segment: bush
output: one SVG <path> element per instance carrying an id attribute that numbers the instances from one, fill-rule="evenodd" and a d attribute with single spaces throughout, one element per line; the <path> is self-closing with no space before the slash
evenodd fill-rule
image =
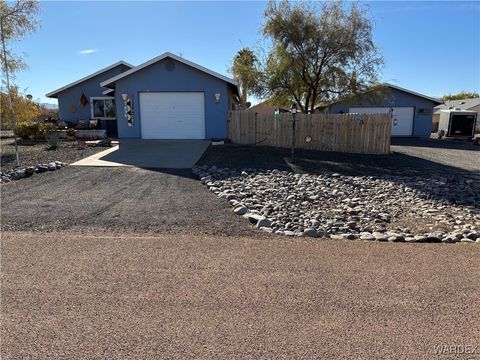
<path id="1" fill-rule="evenodd" d="M 57 129 L 62 130 L 68 129 L 66 128 L 68 127 L 66 122 L 60 121 L 62 122 L 58 122 L 56 126 L 57 126 Z"/>
<path id="2" fill-rule="evenodd" d="M 49 150 L 56 150 L 58 147 L 60 142 L 60 138 L 58 133 L 55 131 L 51 131 L 53 132 L 48 132 L 45 137 L 47 141 L 48 149 Z"/>
<path id="3" fill-rule="evenodd" d="M 32 135 L 34 140 L 41 140 L 45 139 L 46 128 L 46 124 L 42 123 L 44 122 L 38 122 L 40 123 L 35 123 L 34 131 Z"/>
<path id="4" fill-rule="evenodd" d="M 68 128 L 66 131 L 66 135 L 70 137 L 74 137 L 76 134 L 76 133 L 75 129 L 71 128 Z"/>
<path id="5" fill-rule="evenodd" d="M 29 137 L 32 137 L 34 133 L 34 128 L 32 125 L 36 124 L 35 123 L 27 122 L 20 122 L 16 124 L 16 129 L 17 135 L 21 138 L 27 140 L 31 138 Z"/>
<path id="6" fill-rule="evenodd" d="M 45 139 L 45 136 L 48 131 L 52 129 L 52 127 L 48 125 L 41 122 L 19 122 L 16 127 L 17 131 L 17 136 L 23 139 L 28 140 L 28 139 L 41 140 Z"/>

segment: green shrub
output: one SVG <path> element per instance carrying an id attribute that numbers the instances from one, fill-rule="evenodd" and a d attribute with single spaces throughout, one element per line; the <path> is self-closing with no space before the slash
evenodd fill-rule
<path id="1" fill-rule="evenodd" d="M 66 131 L 66 135 L 72 137 L 74 137 L 76 134 L 76 132 L 74 128 L 68 128 Z"/>
<path id="2" fill-rule="evenodd" d="M 58 122 L 56 126 L 57 126 L 57 129 L 62 130 L 68 129 L 66 128 L 68 127 L 66 122 L 60 121 L 62 122 Z"/>
<path id="3" fill-rule="evenodd" d="M 45 137 L 47 141 L 48 149 L 51 150 L 56 150 L 58 147 L 60 143 L 60 138 L 58 132 L 54 131 L 52 131 L 47 133 Z"/>
<path id="4" fill-rule="evenodd" d="M 17 136 L 21 138 L 26 140 L 33 136 L 34 130 L 32 126 L 33 123 L 29 122 L 20 122 L 16 124 L 16 128 Z"/>
<path id="5" fill-rule="evenodd" d="M 48 131 L 55 129 L 55 127 L 52 128 L 51 124 L 47 124 L 40 122 L 19 122 L 16 127 L 17 131 L 17 135 L 21 138 L 26 140 L 28 139 L 41 140 L 45 139 L 45 135 L 46 135 Z"/>
<path id="6" fill-rule="evenodd" d="M 35 123 L 35 125 L 33 128 L 34 130 L 32 135 L 34 140 L 41 140 L 45 139 L 46 129 L 46 124 L 42 122 L 37 122 L 39 123 Z"/>

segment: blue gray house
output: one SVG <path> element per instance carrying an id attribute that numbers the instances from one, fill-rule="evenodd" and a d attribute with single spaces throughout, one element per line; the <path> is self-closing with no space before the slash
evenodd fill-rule
<path id="1" fill-rule="evenodd" d="M 156 139 L 223 139 L 227 137 L 228 112 L 236 107 L 238 92 L 237 84 L 234 80 L 173 54 L 167 52 L 153 59 L 135 67 L 122 62 L 123 68 L 118 67 L 119 63 L 114 67 L 109 67 L 76 82 L 48 94 L 47 96 L 59 98 L 60 120 L 75 121 L 82 119 L 96 119 L 115 124 L 119 138 Z M 82 113 L 74 117 L 70 111 L 71 106 L 82 107 Z M 90 107 L 78 105 L 83 93 L 87 99 Z"/>
<path id="2" fill-rule="evenodd" d="M 119 61 L 90 75 L 66 85 L 45 95 L 48 97 L 58 99 L 59 113 L 60 120 L 70 123 L 75 124 L 81 121 L 87 122 L 91 119 L 100 119 L 92 116 L 93 106 L 98 107 L 102 103 L 107 105 L 107 115 L 103 114 L 103 119 L 115 118 L 108 110 L 113 107 L 113 98 L 104 94 L 105 88 L 100 87 L 100 82 L 110 78 L 134 67 L 123 61 Z M 114 133 L 116 128 L 115 124 L 104 121 L 101 126 L 106 129 L 108 126 Z"/>
<path id="3" fill-rule="evenodd" d="M 353 99 L 341 101 L 329 106 L 327 110 L 331 113 L 387 113 L 392 110 L 392 136 L 430 136 L 432 129 L 432 115 L 435 107 L 443 101 L 421 94 L 390 84 L 384 84 L 383 89 L 381 93 L 367 93 Z"/>

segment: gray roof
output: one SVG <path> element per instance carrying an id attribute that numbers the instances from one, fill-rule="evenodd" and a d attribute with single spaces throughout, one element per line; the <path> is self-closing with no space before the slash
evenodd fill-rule
<path id="1" fill-rule="evenodd" d="M 427 99 L 433 101 L 434 103 L 441 104 L 442 102 L 441 100 L 436 98 L 432 97 L 419 93 L 400 87 L 389 83 L 385 83 L 384 85 L 388 86 L 388 87 L 402 91 L 413 95 Z"/>
<path id="2" fill-rule="evenodd" d="M 472 98 L 468 99 L 452 100 L 447 101 L 443 104 L 436 106 L 435 109 L 437 111 L 445 109 L 455 108 L 463 110 L 468 110 L 476 106 L 480 105 L 480 98 Z"/>
<path id="3" fill-rule="evenodd" d="M 168 57 L 204 72 L 212 76 L 220 79 L 226 82 L 231 84 L 236 87 L 238 86 L 237 82 L 233 79 L 229 78 L 202 66 L 185 59 L 181 57 L 168 52 L 166 52 L 161 55 L 152 59 L 129 70 L 106 80 L 100 83 L 100 86 L 104 87 L 113 86 L 111 85 L 120 79 L 130 75 L 140 70 L 164 59 Z"/>
<path id="4" fill-rule="evenodd" d="M 134 66 L 130 64 L 123 61 L 119 61 L 115 63 L 98 71 L 91 74 L 78 80 L 68 84 L 60 88 L 46 94 L 46 97 L 55 98 L 56 98 L 59 93 L 65 90 L 74 86 L 90 79 L 105 72 L 114 68 L 118 66 L 123 65 L 129 68 L 133 68 Z"/>

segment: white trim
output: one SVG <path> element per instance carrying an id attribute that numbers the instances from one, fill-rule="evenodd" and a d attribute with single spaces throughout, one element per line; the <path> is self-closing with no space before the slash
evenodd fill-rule
<path id="1" fill-rule="evenodd" d="M 116 120 L 116 116 L 114 117 L 95 117 L 94 114 L 93 101 L 96 100 L 115 100 L 115 98 L 111 96 L 104 96 L 102 97 L 90 97 L 91 116 L 91 119 L 96 120 Z M 114 106 L 115 111 L 116 113 L 116 109 Z"/>
<path id="2" fill-rule="evenodd" d="M 96 76 L 101 74 L 102 73 L 112 69 L 120 65 L 128 66 L 131 70 L 134 66 L 130 64 L 123 61 L 119 61 L 115 63 L 94 73 L 80 79 L 76 81 L 66 85 L 58 89 L 53 91 L 46 94 L 46 97 L 55 98 L 60 92 L 65 90 L 78 84 Z"/>
<path id="3" fill-rule="evenodd" d="M 112 89 L 108 89 L 102 92 L 103 95 L 107 95 L 112 93 L 116 90 Z"/>
<path id="4" fill-rule="evenodd" d="M 130 75 L 140 70 L 164 59 L 168 57 L 192 67 L 224 81 L 233 85 L 238 86 L 236 81 L 206 68 L 202 66 L 185 59 L 181 57 L 168 52 L 165 53 L 133 68 L 116 76 L 115 76 L 100 83 L 101 87 L 106 87 L 111 84 L 120 79 Z"/>
<path id="5" fill-rule="evenodd" d="M 430 100 L 437 103 L 441 104 L 444 102 L 438 99 L 421 94 L 404 88 L 394 85 L 393 85 L 389 83 L 385 83 L 386 86 L 414 95 Z"/>

